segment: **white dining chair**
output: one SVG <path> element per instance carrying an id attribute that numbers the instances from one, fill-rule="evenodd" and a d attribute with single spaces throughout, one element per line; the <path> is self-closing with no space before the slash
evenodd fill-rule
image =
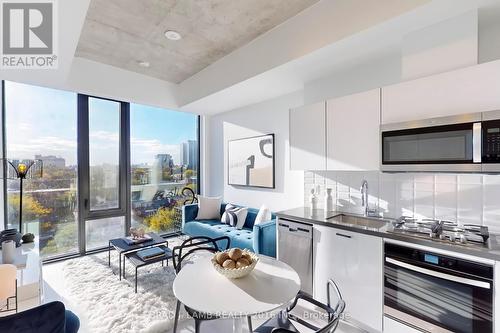
<path id="1" fill-rule="evenodd" d="M 9 264 L 0 264 L 0 312 L 15 311 L 17 312 L 18 305 L 17 294 L 17 281 L 16 277 L 17 269 L 15 265 Z M 15 301 L 15 308 L 10 308 L 10 302 L 13 298 Z"/>

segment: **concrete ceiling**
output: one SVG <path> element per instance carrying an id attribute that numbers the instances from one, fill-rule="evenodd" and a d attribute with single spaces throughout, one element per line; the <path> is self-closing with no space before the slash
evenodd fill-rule
<path id="1" fill-rule="evenodd" d="M 140 0 L 92 0 L 90 5 L 77 49 L 76 56 L 162 79 L 174 83 L 180 83 L 216 61 L 319 1 L 320 0 Z M 177 30 L 184 38 L 179 41 L 170 41 L 163 36 L 166 30 Z M 138 65 L 139 60 L 151 63 L 149 69 Z"/>

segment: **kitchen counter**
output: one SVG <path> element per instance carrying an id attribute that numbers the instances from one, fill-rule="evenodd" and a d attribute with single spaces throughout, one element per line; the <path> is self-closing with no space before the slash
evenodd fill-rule
<path id="1" fill-rule="evenodd" d="M 362 215 L 340 212 L 329 212 L 325 215 L 325 211 L 320 209 L 312 211 L 309 207 L 300 207 L 293 209 L 287 210 L 276 213 L 279 218 L 287 219 L 308 224 L 316 224 L 376 236 L 439 249 L 496 261 L 500 261 L 500 235 L 490 233 L 490 237 L 486 245 L 464 244 L 454 244 L 434 239 L 429 239 L 393 231 L 392 222 L 396 220 L 388 218 L 366 217 Z"/>

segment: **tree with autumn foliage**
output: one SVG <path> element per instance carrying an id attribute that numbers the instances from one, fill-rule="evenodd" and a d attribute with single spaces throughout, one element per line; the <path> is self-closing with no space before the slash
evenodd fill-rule
<path id="1" fill-rule="evenodd" d="M 155 231 L 166 231 L 173 228 L 176 218 L 176 213 L 174 209 L 163 207 L 157 210 L 156 213 L 150 216 L 145 219 L 145 224 L 151 229 Z"/>
<path id="2" fill-rule="evenodd" d="M 23 198 L 23 221 L 31 221 L 50 214 L 52 210 L 43 206 L 42 204 L 31 196 L 26 194 Z M 9 208 L 9 215 L 10 221 L 19 221 L 19 210 L 20 198 L 19 194 L 12 194 L 8 196 Z"/>

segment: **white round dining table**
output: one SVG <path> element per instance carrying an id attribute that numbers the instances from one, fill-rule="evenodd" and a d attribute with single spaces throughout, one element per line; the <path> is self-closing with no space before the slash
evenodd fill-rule
<path id="1" fill-rule="evenodd" d="M 248 275 L 239 279 L 229 279 L 217 272 L 213 266 L 209 256 L 204 255 L 186 264 L 177 275 L 173 284 L 173 292 L 177 299 L 185 305 L 197 311 L 225 318 L 234 318 L 233 331 L 237 333 L 241 333 L 243 319 L 248 316 L 268 313 L 286 305 L 295 298 L 300 289 L 301 282 L 297 272 L 288 265 L 273 258 L 261 255 L 259 261 L 253 271 Z"/>

